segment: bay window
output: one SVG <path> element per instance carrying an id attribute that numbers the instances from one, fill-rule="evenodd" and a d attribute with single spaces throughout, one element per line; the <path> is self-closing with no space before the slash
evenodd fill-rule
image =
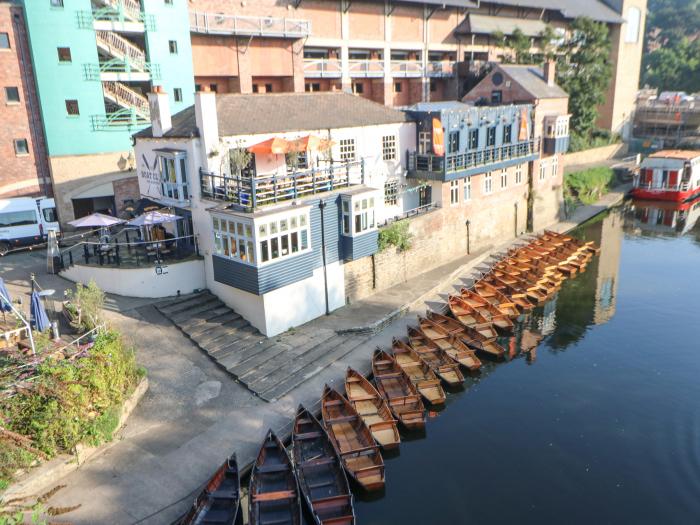
<path id="1" fill-rule="evenodd" d="M 376 229 L 375 210 L 375 203 L 380 197 L 375 189 L 370 191 L 352 195 L 342 195 L 341 208 L 341 214 L 342 218 L 341 229 L 342 234 L 346 236 L 352 236 L 364 233 L 371 230 Z"/>

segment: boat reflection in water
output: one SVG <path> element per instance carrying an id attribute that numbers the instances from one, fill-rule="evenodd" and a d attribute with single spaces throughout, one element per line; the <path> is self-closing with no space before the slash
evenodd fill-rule
<path id="1" fill-rule="evenodd" d="M 674 202 L 633 200 L 628 206 L 628 215 L 630 219 L 628 227 L 632 233 L 650 236 L 661 236 L 678 237 L 692 229 L 700 216 L 700 197 L 691 201 L 678 203 Z"/>

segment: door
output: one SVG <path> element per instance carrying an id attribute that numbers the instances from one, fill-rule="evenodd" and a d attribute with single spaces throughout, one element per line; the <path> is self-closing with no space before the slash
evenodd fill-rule
<path id="1" fill-rule="evenodd" d="M 664 175 L 664 170 L 654 169 L 652 179 L 652 189 L 662 189 L 664 180 L 663 173 Z"/>
<path id="2" fill-rule="evenodd" d="M 40 215 L 40 219 L 44 233 L 52 230 L 58 233 L 60 232 L 60 228 L 58 220 L 54 199 L 40 199 L 38 202 Z"/>
<path id="3" fill-rule="evenodd" d="M 427 206 L 431 204 L 431 190 L 432 190 L 431 186 L 424 186 L 419 189 L 419 207 Z"/>

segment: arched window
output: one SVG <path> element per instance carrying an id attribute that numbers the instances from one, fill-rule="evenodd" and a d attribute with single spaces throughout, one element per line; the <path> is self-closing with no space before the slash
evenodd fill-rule
<path id="1" fill-rule="evenodd" d="M 637 43 L 639 39 L 640 34 L 641 12 L 638 8 L 634 7 L 630 7 L 627 11 L 627 18 L 626 16 L 627 27 L 625 41 L 627 43 Z"/>

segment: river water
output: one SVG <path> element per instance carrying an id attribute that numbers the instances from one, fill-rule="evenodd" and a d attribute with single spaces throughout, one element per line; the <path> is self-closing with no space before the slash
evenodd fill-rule
<path id="1" fill-rule="evenodd" d="M 502 363 L 486 363 L 480 375 L 469 379 L 464 391 L 450 394 L 445 409 L 431 416 L 424 436 L 404 436 L 398 455 L 386 457 L 386 490 L 381 496 L 355 498 L 358 523 L 366 525 L 521 523 L 700 523 L 700 225 L 695 225 L 700 208 L 700 201 L 682 211 L 671 205 L 638 204 L 609 212 L 580 227 L 574 234 L 601 245 L 601 255 L 593 259 L 586 272 L 565 283 L 556 298 L 520 325 L 516 337 L 502 341 L 511 355 Z M 523 351 L 538 341 L 535 351 Z"/>

